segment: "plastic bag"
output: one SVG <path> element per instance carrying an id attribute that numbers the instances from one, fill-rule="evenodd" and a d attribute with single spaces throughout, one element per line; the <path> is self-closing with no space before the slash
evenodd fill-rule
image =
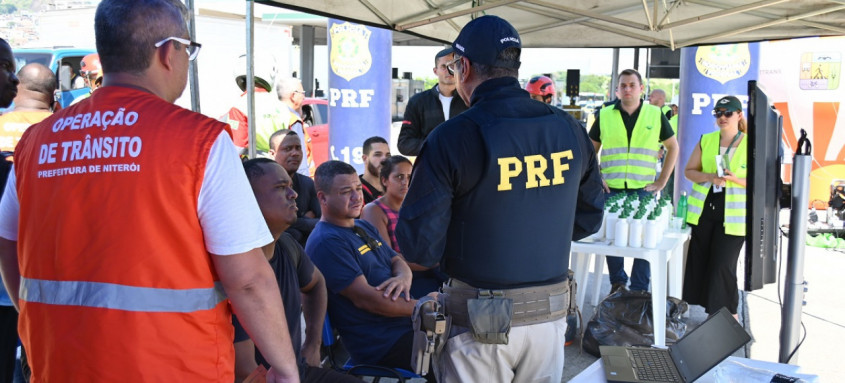
<path id="1" fill-rule="evenodd" d="M 608 296 L 597 306 L 595 314 L 587 324 L 582 344 L 584 350 L 596 357 L 600 357 L 599 345 L 627 346 L 638 345 L 650 345 L 654 343 L 651 294 L 647 292 L 631 291 L 622 290 Z M 668 297 L 666 303 L 666 343 L 673 343 L 683 336 L 686 330 L 686 324 L 681 321 L 681 317 L 688 309 L 688 304 L 684 301 L 677 298 Z"/>

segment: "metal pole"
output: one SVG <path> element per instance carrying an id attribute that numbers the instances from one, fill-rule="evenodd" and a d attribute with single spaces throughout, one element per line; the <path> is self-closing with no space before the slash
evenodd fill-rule
<path id="1" fill-rule="evenodd" d="M 254 77 L 254 4 L 253 0 L 246 0 L 246 54 L 247 62 L 246 75 L 247 79 L 246 84 L 248 131 L 248 154 L 249 158 L 256 158 L 257 154 L 255 144 L 255 94 L 254 90 L 255 86 Z"/>
<path id="2" fill-rule="evenodd" d="M 798 143 L 798 148 L 793 160 L 792 194 L 788 250 L 787 259 L 787 268 L 784 287 L 784 299 L 781 317 L 779 363 L 797 364 L 797 349 L 800 332 L 804 290 L 804 261 L 805 239 L 807 232 L 807 208 L 809 201 L 809 181 L 812 163 L 806 132 L 802 129 L 802 137 Z M 807 145 L 806 153 L 800 154 L 802 143 Z"/>
<path id="3" fill-rule="evenodd" d="M 315 27 L 304 25 L 300 27 L 300 71 L 302 84 L 306 93 L 313 97 L 315 89 L 314 84 L 314 53 Z"/>
<path id="4" fill-rule="evenodd" d="M 189 77 L 191 101 L 191 107 L 194 112 L 200 113 L 201 111 L 200 105 L 199 88 L 197 59 L 189 62 Z M 196 22 L 194 8 L 194 0 L 185 0 L 185 4 L 189 12 L 188 26 L 190 39 L 196 42 Z"/>
<path id="5" fill-rule="evenodd" d="M 613 48 L 612 64 L 611 75 L 611 82 L 610 93 L 607 101 L 611 101 L 615 99 L 615 91 L 618 85 L 618 78 L 619 56 L 619 48 Z"/>
<path id="6" fill-rule="evenodd" d="M 633 65 L 633 69 L 639 71 L 639 64 L 640 48 L 634 48 L 634 54 Z"/>

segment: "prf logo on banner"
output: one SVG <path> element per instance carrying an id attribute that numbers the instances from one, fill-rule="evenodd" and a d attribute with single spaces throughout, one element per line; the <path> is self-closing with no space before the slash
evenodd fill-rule
<path id="1" fill-rule="evenodd" d="M 361 25 L 345 22 L 342 24 L 336 24 L 332 26 L 329 33 L 331 41 L 330 64 L 333 72 L 337 75 L 349 81 L 368 72 L 372 64 L 372 57 L 369 47 L 369 43 L 371 32 L 365 26 Z"/>
<path id="2" fill-rule="evenodd" d="M 833 90 L 838 88 L 841 75 L 841 70 L 842 60 L 840 52 L 814 52 L 812 53 L 804 53 L 801 57 L 801 67 L 799 83 L 800 88 L 804 90 Z"/>
<path id="3" fill-rule="evenodd" d="M 697 48 L 695 59 L 696 68 L 703 76 L 714 79 L 722 84 L 727 82 L 744 76 L 749 70 L 751 63 L 751 55 L 747 43 L 735 44 L 712 46 L 705 46 Z"/>

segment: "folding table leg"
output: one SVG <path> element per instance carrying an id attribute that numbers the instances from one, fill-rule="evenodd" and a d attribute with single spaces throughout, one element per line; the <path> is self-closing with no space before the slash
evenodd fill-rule
<path id="1" fill-rule="evenodd" d="M 658 347 L 665 347 L 666 323 L 666 311 L 667 265 L 664 258 L 664 262 L 656 261 L 650 261 L 652 293 L 653 318 L 654 330 L 654 345 Z"/>
<path id="2" fill-rule="evenodd" d="M 605 256 L 600 254 L 594 254 L 594 265 L 595 285 L 593 286 L 592 299 L 592 305 L 597 306 L 600 300 L 600 294 L 601 288 L 603 281 L 603 272 L 605 261 Z"/>

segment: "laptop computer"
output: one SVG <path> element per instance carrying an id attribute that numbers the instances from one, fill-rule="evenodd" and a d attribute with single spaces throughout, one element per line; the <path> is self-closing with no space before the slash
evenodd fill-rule
<path id="1" fill-rule="evenodd" d="M 745 330 L 732 316 L 726 308 L 722 308 L 699 326 L 666 349 L 646 347 L 600 346 L 601 357 L 607 381 L 621 383 L 650 382 L 691 382 L 698 378 L 752 339 Z"/>

